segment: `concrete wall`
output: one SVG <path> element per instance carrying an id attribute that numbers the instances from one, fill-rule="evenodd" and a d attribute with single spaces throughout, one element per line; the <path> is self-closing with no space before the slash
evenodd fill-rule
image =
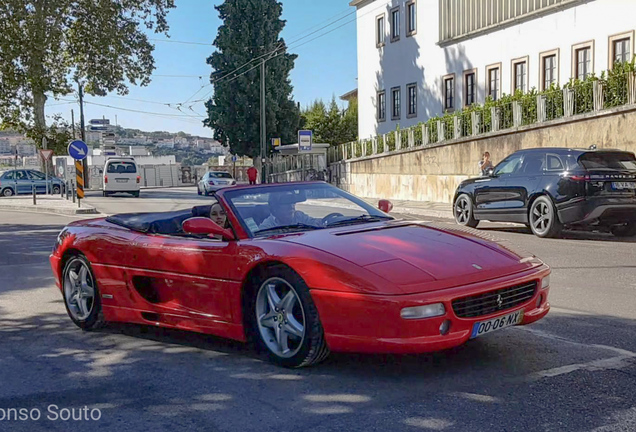
<path id="1" fill-rule="evenodd" d="M 443 47 L 439 47 L 439 0 L 417 0 L 417 34 L 406 37 L 406 0 L 377 0 L 362 3 L 357 10 L 357 43 L 359 110 L 359 138 L 365 139 L 394 130 L 398 126 L 405 128 L 443 113 L 443 76 L 455 73 L 455 109 L 462 109 L 464 102 L 463 72 L 476 68 L 477 90 L 477 103 L 483 103 L 485 99 L 487 66 L 501 63 L 500 93 L 510 94 L 512 90 L 512 60 L 527 57 L 527 88 L 540 88 L 540 53 L 557 49 L 558 81 L 566 84 L 573 75 L 573 46 L 584 42 L 593 41 L 592 69 L 598 75 L 609 68 L 609 37 L 622 33 L 631 39 L 631 49 L 634 54 L 634 32 L 636 28 L 636 0 L 591 0 L 572 7 L 508 27 L 498 29 L 462 42 Z M 392 43 L 390 37 L 390 10 L 400 5 L 401 24 L 400 39 Z M 407 118 L 407 84 L 417 83 L 417 117 Z M 391 119 L 391 90 L 394 86 L 401 88 L 401 117 L 395 120 Z M 381 90 L 386 90 L 386 121 L 378 123 L 376 119 L 376 94 Z M 383 14 L 385 18 L 386 45 L 378 49 L 375 38 L 376 17 Z"/>
<path id="2" fill-rule="evenodd" d="M 476 139 L 468 138 L 446 142 L 442 145 L 430 145 L 423 148 L 407 149 L 390 154 L 360 158 L 337 163 L 330 166 L 332 183 L 361 197 L 441 202 L 450 203 L 457 187 L 462 180 L 479 175 L 478 163 L 484 151 L 489 151 L 494 165 L 511 153 L 521 149 L 539 147 L 557 147 L 586 148 L 593 144 L 600 148 L 615 148 L 636 152 L 636 106 L 629 106 L 599 113 L 582 115 L 570 118 L 483 135 Z"/>

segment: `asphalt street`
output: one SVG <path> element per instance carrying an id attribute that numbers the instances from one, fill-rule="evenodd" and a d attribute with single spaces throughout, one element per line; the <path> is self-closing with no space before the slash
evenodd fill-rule
<path id="1" fill-rule="evenodd" d="M 75 217 L 4 211 L 0 217 L 0 431 L 80 430 L 135 431 L 141 430 L 268 431 L 626 431 L 636 431 L 636 238 L 620 241 L 607 235 L 569 233 L 562 239 L 540 239 L 513 225 L 485 224 L 479 232 L 536 254 L 552 267 L 551 312 L 544 320 L 530 326 L 510 328 L 484 336 L 456 349 L 431 355 L 403 356 L 352 355 L 332 354 L 326 362 L 311 369 L 287 370 L 270 365 L 241 344 L 202 335 L 130 325 L 114 325 L 95 333 L 80 332 L 68 319 L 60 293 L 55 287 L 47 259 L 59 230 Z M 202 204 L 211 198 L 197 196 L 194 188 L 183 189 L 143 190 L 140 198 L 117 196 L 106 198 L 91 191 L 86 200 L 104 214 L 135 211 L 169 211 Z M 10 408 L 24 408 L 41 413 L 40 420 L 3 420 Z M 101 417 L 97 420 L 62 420 L 66 409 L 75 408 L 76 419 L 83 415 L 85 406 Z"/>

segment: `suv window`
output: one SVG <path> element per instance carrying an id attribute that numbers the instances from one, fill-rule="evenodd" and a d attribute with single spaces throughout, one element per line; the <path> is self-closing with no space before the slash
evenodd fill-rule
<path id="1" fill-rule="evenodd" d="M 15 171 L 6 171 L 2 173 L 0 173 L 0 178 L 8 180 L 13 180 Z"/>
<path id="2" fill-rule="evenodd" d="M 547 157 L 547 167 L 546 169 L 550 171 L 559 171 L 565 170 L 564 165 L 559 156 L 552 154 L 548 154 Z"/>
<path id="3" fill-rule="evenodd" d="M 581 155 L 578 160 L 579 164 L 588 170 L 599 169 L 615 169 L 636 171 L 636 158 L 634 154 L 623 152 L 589 152 Z"/>
<path id="4" fill-rule="evenodd" d="M 494 175 L 510 174 L 515 172 L 519 169 L 522 159 L 522 155 L 512 155 L 505 159 L 496 166 L 494 170 Z"/>
<path id="5" fill-rule="evenodd" d="M 526 155 L 523 161 L 523 174 L 528 175 L 538 175 L 542 173 L 544 166 L 545 157 L 543 153 L 532 153 Z"/>
<path id="6" fill-rule="evenodd" d="M 125 162 L 109 162 L 107 168 L 107 173 L 116 173 L 120 174 L 131 173 L 133 174 L 136 173 L 136 167 L 134 163 L 130 162 Z"/>

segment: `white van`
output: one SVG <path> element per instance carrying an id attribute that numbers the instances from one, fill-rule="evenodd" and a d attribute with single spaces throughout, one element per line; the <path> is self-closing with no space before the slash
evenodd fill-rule
<path id="1" fill-rule="evenodd" d="M 103 172 L 103 196 L 108 196 L 114 193 L 128 193 L 139 198 L 140 190 L 140 176 L 134 158 L 130 157 L 111 157 L 106 160 Z"/>

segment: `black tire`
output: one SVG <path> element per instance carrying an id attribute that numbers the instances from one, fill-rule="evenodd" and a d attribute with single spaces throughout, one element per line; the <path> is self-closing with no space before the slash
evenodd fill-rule
<path id="1" fill-rule="evenodd" d="M 534 200 L 529 210 L 528 217 L 530 228 L 535 235 L 542 238 L 551 238 L 559 236 L 563 228 L 557 214 L 556 209 L 550 198 L 546 196 L 541 196 Z"/>
<path id="2" fill-rule="evenodd" d="M 202 194 L 201 190 L 199 186 L 197 186 L 197 193 L 198 195 L 202 195 Z"/>
<path id="3" fill-rule="evenodd" d="M 60 186 L 55 185 L 54 187 L 53 185 L 53 194 L 58 195 L 61 193 L 61 189 Z"/>
<path id="4" fill-rule="evenodd" d="M 299 275 L 287 267 L 280 266 L 270 268 L 264 271 L 254 279 L 250 289 L 246 290 L 245 306 L 246 328 L 250 342 L 254 345 L 258 352 L 266 354 L 270 362 L 286 368 L 300 368 L 317 364 L 325 360 L 330 353 L 316 307 L 311 297 L 308 286 Z M 269 348 L 263 337 L 257 322 L 257 299 L 259 291 L 267 282 L 274 279 L 283 280 L 294 290 L 299 300 L 298 305 L 302 307 L 304 323 L 304 335 L 297 347 L 297 352 L 291 357 L 281 357 Z"/>
<path id="5" fill-rule="evenodd" d="M 612 226 L 610 230 L 613 235 L 617 237 L 629 237 L 636 236 L 636 222 L 630 222 L 620 225 Z"/>
<path id="6" fill-rule="evenodd" d="M 474 211 L 472 200 L 468 194 L 461 194 L 457 199 L 453 207 L 453 211 L 456 223 L 460 225 L 469 227 L 476 228 L 479 223 L 479 221 L 475 219 L 473 209 Z"/>
<path id="7" fill-rule="evenodd" d="M 13 196 L 15 193 L 13 189 L 9 187 L 4 189 L 0 192 L 2 192 L 2 196 L 7 197 Z"/>
<path id="8" fill-rule="evenodd" d="M 101 297 L 96 279 L 93 272 L 89 261 L 82 255 L 77 255 L 68 259 L 64 267 L 62 274 L 62 290 L 63 300 L 69 317 L 76 326 L 86 331 L 96 330 L 105 326 L 107 322 L 104 320 L 101 302 Z M 80 265 L 85 266 L 92 281 L 94 292 L 94 296 L 90 308 L 90 314 L 85 318 L 81 319 L 77 319 L 71 310 L 65 293 L 68 274 L 71 269 L 77 268 L 76 265 Z"/>

